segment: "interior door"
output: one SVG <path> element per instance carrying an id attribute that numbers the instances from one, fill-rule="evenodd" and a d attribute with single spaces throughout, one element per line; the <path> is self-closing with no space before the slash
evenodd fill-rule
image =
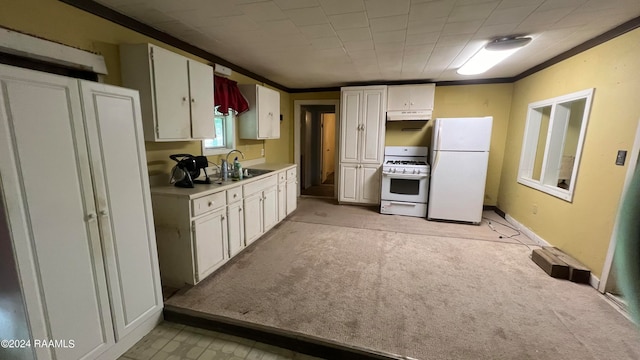
<path id="1" fill-rule="evenodd" d="M 155 46 L 152 47 L 153 65 L 154 97 L 155 113 L 157 124 L 158 138 L 163 139 L 189 139 L 191 135 L 189 89 L 187 69 L 187 59 L 179 55 Z"/>
<path id="2" fill-rule="evenodd" d="M 191 137 L 195 139 L 210 139 L 215 138 L 214 119 L 214 76 L 212 67 L 198 62 L 189 60 L 188 63 L 190 100 L 191 120 Z"/>
<path id="3" fill-rule="evenodd" d="M 102 247 L 106 260 L 111 304 L 116 330 L 116 340 L 125 336 L 155 313 L 162 301 L 158 270 L 154 228 L 153 227 L 146 161 L 141 124 L 140 102 L 137 91 L 90 82 L 82 81 L 81 88 L 91 159 L 93 165 L 94 192 L 102 238 Z M 122 168 L 126 169 L 126 177 L 122 173 Z"/>
<path id="4" fill-rule="evenodd" d="M 77 80 L 8 66 L 0 65 L 0 171 L 3 191 L 8 208 L 7 214 L 24 294 L 32 339 L 75 340 L 75 347 L 33 348 L 38 359 L 72 359 L 95 358 L 114 343 L 113 327 L 110 314 L 106 279 L 95 206 L 80 98 Z M 44 155 L 52 161 L 42 161 Z"/>
<path id="5" fill-rule="evenodd" d="M 331 113 L 322 114 L 322 182 L 325 182 L 330 174 L 335 172 L 335 114 Z"/>

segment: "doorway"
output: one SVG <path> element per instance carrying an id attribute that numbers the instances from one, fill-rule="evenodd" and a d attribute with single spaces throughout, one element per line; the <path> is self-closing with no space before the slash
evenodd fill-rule
<path id="1" fill-rule="evenodd" d="M 300 109 L 301 134 L 300 141 L 300 160 L 301 186 L 300 191 L 301 195 L 324 197 L 334 197 L 335 189 L 336 120 L 335 105 L 303 105 Z"/>
<path id="2" fill-rule="evenodd" d="M 613 229 L 608 252 L 606 257 L 601 279 L 597 289 L 604 294 L 621 308 L 626 311 L 626 304 L 618 286 L 616 272 L 616 268 L 615 264 L 617 260 L 616 253 L 616 248 L 618 233 L 618 215 Z M 627 172 L 623 186 L 623 190 L 620 202 L 621 204 L 640 159 L 640 122 L 639 120 L 632 150 L 629 154 Z"/>
<path id="3" fill-rule="evenodd" d="M 322 179 L 323 160 L 328 161 L 332 150 L 327 151 L 327 146 L 322 152 L 323 136 L 328 147 L 332 134 L 323 134 L 322 119 L 323 113 L 328 131 L 333 124 L 334 145 L 333 150 L 333 163 L 334 167 L 333 176 L 333 185 L 324 190 L 324 195 L 334 198 L 338 196 L 336 184 L 340 182 L 340 170 L 338 166 L 338 143 L 340 131 L 340 99 L 331 99 L 329 100 L 293 100 L 294 136 L 294 160 L 298 167 L 298 195 L 304 195 L 303 190 L 307 189 L 315 182 L 321 184 L 331 179 L 331 164 L 327 164 L 323 167 L 330 170 L 323 172 L 327 175 Z M 314 111 L 320 114 L 314 126 Z M 334 114 L 333 118 L 329 119 L 330 115 L 325 114 Z"/>

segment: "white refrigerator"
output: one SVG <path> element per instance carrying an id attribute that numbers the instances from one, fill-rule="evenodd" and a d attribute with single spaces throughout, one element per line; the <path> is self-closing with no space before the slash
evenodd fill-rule
<path id="1" fill-rule="evenodd" d="M 436 118 L 432 132 L 432 142 L 430 158 L 431 166 L 431 173 L 427 219 L 432 220 L 449 220 L 479 224 L 481 222 L 485 190 L 492 125 L 492 117 L 481 117 L 477 118 Z"/>

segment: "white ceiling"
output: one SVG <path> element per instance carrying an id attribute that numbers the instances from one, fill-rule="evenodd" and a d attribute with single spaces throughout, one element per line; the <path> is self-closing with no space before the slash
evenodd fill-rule
<path id="1" fill-rule="evenodd" d="M 275 82 L 290 88 L 336 87 L 351 83 L 382 81 L 417 80 L 444 81 L 512 77 L 640 15 L 640 0 L 183 0 L 96 0 L 102 4 Z M 455 71 L 490 39 L 513 34 L 528 35 L 535 38 L 530 44 L 485 74 L 473 76 L 460 76 Z"/>

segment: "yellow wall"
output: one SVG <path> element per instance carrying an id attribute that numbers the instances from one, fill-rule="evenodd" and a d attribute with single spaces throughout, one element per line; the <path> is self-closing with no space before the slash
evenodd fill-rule
<path id="1" fill-rule="evenodd" d="M 470 117 L 493 116 L 493 123 L 488 171 L 484 203 L 486 205 L 496 205 L 498 196 L 509 116 L 513 84 L 489 84 L 481 85 L 436 86 L 433 118 L 442 117 Z M 401 121 L 397 122 L 387 122 L 386 139 L 386 145 L 393 146 L 410 145 L 431 147 L 432 121 Z"/>
<path id="2" fill-rule="evenodd" d="M 628 164 L 621 166 L 615 166 L 616 151 L 620 149 L 631 150 L 640 114 L 640 60 L 640 28 L 630 32 L 514 83 L 513 102 L 507 137 L 498 206 L 550 243 L 564 250 L 588 266 L 596 276 L 600 276 L 607 251 Z M 546 99 L 589 88 L 595 88 L 591 112 L 578 174 L 573 202 L 568 202 L 517 183 L 516 179 L 528 106 L 530 102 Z M 533 205 L 537 205 L 537 214 L 532 213 Z"/>
<path id="3" fill-rule="evenodd" d="M 122 43 L 152 43 L 201 62 L 208 63 L 208 61 L 106 20 L 55 0 L 3 0 L 0 15 L 0 26 L 8 28 L 85 50 L 103 54 L 109 74 L 102 79 L 106 84 L 121 85 L 118 45 Z M 267 162 L 290 162 L 293 156 L 290 144 L 293 140 L 289 94 L 278 90 L 281 95 L 281 110 L 284 118 L 281 124 L 281 138 L 277 140 L 241 140 L 236 137 L 236 147 L 244 153 L 247 159 L 260 158 L 263 147 Z M 150 174 L 168 173 L 174 163 L 168 156 L 174 153 L 189 153 L 197 155 L 201 154 L 201 141 L 190 141 L 192 142 L 145 143 Z M 234 72 L 231 78 L 241 84 L 258 83 L 255 79 Z M 209 156 L 210 161 L 219 162 L 219 156 Z"/>
<path id="4" fill-rule="evenodd" d="M 512 84 L 477 85 L 437 87 L 434 117 L 473 116 L 492 115 L 494 120 L 485 204 L 498 206 L 549 242 L 567 251 L 591 268 L 596 275 L 600 274 L 609 241 L 626 168 L 613 165 L 617 149 L 631 149 L 633 136 L 640 112 L 640 102 L 636 100 L 640 90 L 640 63 L 636 60 L 640 52 L 640 28 Z M 596 88 L 573 204 L 516 183 L 516 178 L 528 103 L 592 87 Z M 202 62 L 207 61 L 55 0 L 3 0 L 0 15 L 0 25 L 12 29 L 79 48 L 100 53 L 104 56 L 110 74 L 103 78 L 106 83 L 121 84 L 117 44 L 150 42 Z M 259 158 L 263 147 L 269 162 L 292 162 L 293 158 L 294 101 L 309 99 L 340 99 L 340 91 L 288 94 L 281 91 L 281 139 L 262 141 L 238 140 L 238 148 L 246 154 L 248 159 Z M 167 172 L 171 165 L 168 155 L 174 153 L 200 153 L 200 142 L 176 142 L 172 143 L 146 143 L 150 173 Z M 408 124 L 399 122 L 388 125 L 386 145 L 430 145 L 431 124 L 413 123 L 421 129 L 414 132 L 401 131 Z M 256 83 L 254 79 L 235 73 L 232 78 L 240 83 Z M 534 204 L 538 207 L 537 215 L 531 214 Z"/>

